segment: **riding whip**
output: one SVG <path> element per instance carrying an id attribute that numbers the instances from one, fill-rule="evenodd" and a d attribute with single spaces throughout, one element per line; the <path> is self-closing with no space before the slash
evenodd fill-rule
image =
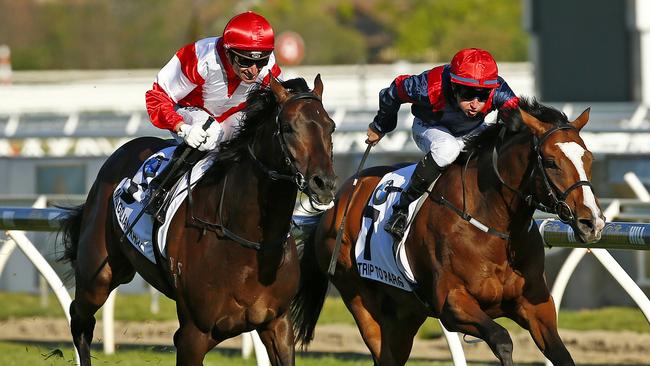
<path id="1" fill-rule="evenodd" d="M 352 200 L 352 195 L 346 205 L 340 226 L 339 227 L 337 234 L 335 246 L 331 257 L 328 270 L 328 275 L 333 276 L 335 271 L 336 263 L 340 250 L 342 242 L 342 236 L 346 220 L 349 207 Z M 358 167 L 355 174 L 353 183 L 352 187 L 354 188 L 358 181 L 358 177 L 360 172 L 363 167 L 371 149 L 373 145 L 372 144 L 368 144 Z"/>
<path id="2" fill-rule="evenodd" d="M 120 241 L 123 242 L 123 241 L 131 231 L 146 211 L 150 204 L 155 201 L 161 193 L 162 189 L 170 178 L 174 176 L 174 172 L 180 168 L 187 158 L 195 149 L 188 146 L 187 147 L 176 160 L 173 166 L 169 167 L 169 173 L 158 186 L 158 188 L 153 192 L 151 194 L 148 200 L 133 221 L 124 232 Z M 213 117 L 209 117 L 206 122 L 201 126 L 204 131 L 208 129 L 213 122 L 215 121 Z"/>

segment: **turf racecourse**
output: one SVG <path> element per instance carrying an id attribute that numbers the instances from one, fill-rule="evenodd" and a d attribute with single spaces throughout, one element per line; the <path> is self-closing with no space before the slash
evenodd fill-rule
<path id="1" fill-rule="evenodd" d="M 641 335 L 650 333 L 650 326 L 638 308 L 604 308 L 595 310 L 565 311 L 560 312 L 560 326 L 578 331 L 600 330 L 615 331 L 631 331 Z M 72 365 L 74 360 L 70 342 L 40 342 L 31 341 L 0 341 L 0 366 L 9 365 Z M 103 354 L 100 343 L 96 343 L 92 353 L 93 365 L 175 365 L 175 350 L 173 346 L 133 345 L 118 344 L 115 355 L 108 356 Z M 41 306 L 38 296 L 28 294 L 0 293 L 0 320 L 20 318 L 63 318 L 63 312 L 54 298 L 50 297 L 47 306 Z M 149 297 L 145 295 L 127 295 L 121 294 L 117 297 L 116 312 L 116 319 L 127 321 L 153 322 L 176 319 L 173 300 L 162 298 L 160 302 L 160 312 L 152 315 L 149 309 Z M 296 365 L 373 365 L 368 352 L 362 352 L 355 350 L 350 352 L 324 353 L 320 352 L 298 353 Z M 240 349 L 222 346 L 209 353 L 203 365 L 256 365 L 254 357 L 247 360 L 241 358 Z M 319 324 L 342 324 L 353 326 L 355 322 L 339 298 L 328 298 L 320 320 Z M 423 356 L 410 358 L 408 365 L 452 366 L 448 352 L 443 357 L 427 353 Z M 419 337 L 425 339 L 441 337 L 438 321 L 430 318 L 422 328 Z M 578 364 L 582 366 L 590 366 L 597 361 L 602 366 L 621 363 L 610 363 L 599 361 L 593 356 Z M 468 362 L 470 366 L 499 365 L 490 358 L 474 358 L 491 362 Z M 634 359 L 645 363 L 625 363 L 626 366 L 650 366 L 650 352 L 647 364 L 644 356 Z M 500 319 L 500 323 L 510 330 L 521 330 L 512 321 Z M 517 363 L 517 365 L 530 366 L 544 366 L 539 362 Z M 10 329 L 4 328 L 4 335 L 10 334 Z M 627 351 L 623 349 L 619 353 L 625 356 Z M 40 327 L 42 331 L 48 332 L 47 327 Z M 101 314 L 97 314 L 97 320 L 101 319 Z M 1 335 L 4 327 L 0 327 Z M 20 330 L 17 326 L 13 331 Z"/>
<path id="2" fill-rule="evenodd" d="M 56 366 L 68 366 L 73 364 L 74 358 L 70 347 L 62 344 L 51 343 L 0 342 L 0 365 L 7 366 L 41 365 Z M 119 353 L 108 356 L 103 354 L 97 346 L 93 350 L 93 365 L 108 365 L 131 366 L 150 365 L 171 366 L 175 365 L 175 357 L 174 348 L 170 346 L 118 346 Z M 306 355 L 298 354 L 296 360 L 296 365 L 315 366 L 344 366 L 371 365 L 372 361 L 369 356 L 355 353 L 326 354 L 313 352 Z M 204 366 L 220 365 L 237 366 L 256 366 L 254 357 L 245 360 L 240 355 L 240 350 L 219 348 L 209 352 L 204 361 Z M 407 366 L 454 366 L 450 361 L 431 360 L 414 358 L 408 361 Z M 468 366 L 498 366 L 498 363 L 468 362 Z M 518 366 L 543 366 L 543 363 L 517 363 Z M 628 366 L 647 366 L 647 364 L 624 364 Z M 583 366 L 604 366 L 601 364 L 596 365 L 588 364 L 579 364 Z"/>
<path id="3" fill-rule="evenodd" d="M 67 344 L 50 343 L 0 342 L 0 365 L 7 366 L 39 365 L 66 366 L 73 364 L 74 358 L 71 347 Z M 115 355 L 104 355 L 99 348 L 93 347 L 93 365 L 117 365 L 121 366 L 160 365 L 175 365 L 175 349 L 170 346 L 119 346 Z M 366 354 L 348 353 L 329 354 L 314 352 L 307 354 L 297 354 L 296 365 L 315 366 L 342 366 L 371 365 L 373 360 Z M 204 362 L 204 366 L 217 365 L 240 366 L 256 366 L 255 358 L 245 359 L 241 358 L 241 351 L 237 349 L 218 348 L 208 353 Z M 421 359 L 411 359 L 407 365 L 452 366 L 451 362 Z M 495 363 L 468 363 L 468 365 L 479 366 L 498 365 Z M 526 364 L 530 366 L 542 366 L 542 364 Z"/>

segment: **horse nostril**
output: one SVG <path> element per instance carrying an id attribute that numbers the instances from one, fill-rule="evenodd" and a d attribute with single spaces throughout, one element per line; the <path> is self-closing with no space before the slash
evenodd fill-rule
<path id="1" fill-rule="evenodd" d="M 317 175 L 312 177 L 312 183 L 320 190 L 324 190 L 325 188 L 325 183 L 323 179 L 319 176 L 318 177 Z"/>
<path id="2" fill-rule="evenodd" d="M 580 225 L 588 229 L 589 232 L 594 231 L 594 224 L 593 220 L 589 219 L 579 219 L 578 221 L 579 225 Z"/>

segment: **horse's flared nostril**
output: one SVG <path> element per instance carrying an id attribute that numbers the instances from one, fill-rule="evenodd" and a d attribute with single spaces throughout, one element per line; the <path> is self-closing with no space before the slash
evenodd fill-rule
<path id="1" fill-rule="evenodd" d="M 584 243 L 592 243 L 596 242 L 600 240 L 605 223 L 601 216 L 593 215 L 595 216 L 578 218 L 575 223 L 576 223 L 576 232 Z"/>
<path id="2" fill-rule="evenodd" d="M 578 222 L 579 226 L 586 232 L 590 232 L 594 231 L 595 227 L 593 220 L 589 219 L 579 219 Z"/>
<path id="3" fill-rule="evenodd" d="M 319 175 L 315 175 L 311 177 L 310 181 L 312 189 L 315 189 L 321 191 L 335 191 L 335 179 L 325 176 Z"/>
<path id="4" fill-rule="evenodd" d="M 325 184 L 326 186 L 324 179 L 317 175 L 314 175 L 311 180 L 314 188 L 316 188 L 321 191 L 324 190 L 325 190 Z"/>
<path id="5" fill-rule="evenodd" d="M 335 185 L 335 178 L 328 175 L 312 175 L 309 180 L 309 187 L 313 194 L 312 198 L 319 203 L 326 204 L 332 201 L 334 197 Z"/>

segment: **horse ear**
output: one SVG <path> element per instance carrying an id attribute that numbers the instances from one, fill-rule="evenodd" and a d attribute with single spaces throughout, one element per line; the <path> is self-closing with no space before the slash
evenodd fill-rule
<path id="1" fill-rule="evenodd" d="M 542 122 L 533 116 L 524 111 L 525 110 L 520 109 L 520 111 L 523 123 L 531 129 L 535 135 L 542 135 L 547 129 L 543 122 Z"/>
<path id="2" fill-rule="evenodd" d="M 581 113 L 581 115 L 576 118 L 573 122 L 570 122 L 571 125 L 578 130 L 581 130 L 587 123 L 589 119 L 590 109 L 590 107 L 589 107 Z"/>
<path id="3" fill-rule="evenodd" d="M 323 86 L 323 85 L 320 74 L 317 74 L 314 81 L 314 86 L 313 93 L 322 98 Z"/>
<path id="4" fill-rule="evenodd" d="M 280 104 L 284 103 L 288 98 L 289 98 L 290 94 L 273 75 L 269 71 L 269 75 L 270 87 L 275 97 L 276 101 Z"/>

